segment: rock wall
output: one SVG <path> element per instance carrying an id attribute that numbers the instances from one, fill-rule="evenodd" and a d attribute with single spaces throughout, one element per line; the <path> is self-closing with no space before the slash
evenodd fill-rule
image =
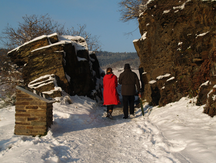
<path id="1" fill-rule="evenodd" d="M 206 108 L 204 112 L 212 116 L 216 115 L 214 87 L 216 83 L 215 77 L 216 73 L 215 69 L 216 61 L 216 28 L 215 24 L 216 20 L 216 1 L 186 0 L 169 0 L 169 2 L 162 0 L 149 0 L 147 4 L 141 7 L 140 15 L 138 20 L 141 38 L 133 41 L 140 60 L 140 68 L 143 68 L 145 72 L 142 76 L 145 85 L 143 97 L 152 104 L 162 106 L 179 99 L 184 96 L 188 96 L 193 97 L 198 95 L 197 102 L 198 105 L 202 105 L 207 103 Z"/>
<path id="2" fill-rule="evenodd" d="M 102 100 L 102 83 L 101 70 L 97 58 L 95 54 L 88 51 L 87 44 L 84 38 L 77 36 L 60 36 L 56 33 L 50 35 L 44 35 L 36 38 L 7 53 L 13 62 L 18 65 L 23 67 L 23 77 L 25 85 L 39 92 L 41 92 L 48 96 L 53 97 L 60 97 L 62 94 L 62 90 L 71 95 L 86 95 L 94 99 L 98 100 Z"/>

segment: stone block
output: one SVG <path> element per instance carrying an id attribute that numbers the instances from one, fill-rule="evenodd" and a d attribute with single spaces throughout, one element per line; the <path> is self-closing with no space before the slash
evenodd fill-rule
<path id="1" fill-rule="evenodd" d="M 36 101 L 29 101 L 29 105 L 33 105 L 34 107 L 34 105 L 41 106 L 46 106 L 47 105 L 46 102 Z"/>
<path id="2" fill-rule="evenodd" d="M 26 112 L 23 112 L 19 113 L 15 113 L 15 117 L 30 117 L 30 114 Z"/>
<path id="3" fill-rule="evenodd" d="M 35 110 L 29 110 L 28 112 L 31 116 L 32 117 L 38 117 L 36 116 L 42 117 L 46 117 L 47 115 L 47 114 L 46 110 L 39 110 L 33 111 Z"/>
<path id="4" fill-rule="evenodd" d="M 16 105 L 15 108 L 17 110 L 21 109 L 21 110 L 25 109 L 25 105 Z"/>
<path id="5" fill-rule="evenodd" d="M 19 113 L 17 114 L 24 112 L 26 112 L 26 110 L 22 109 L 16 109 L 16 113 Z"/>
<path id="6" fill-rule="evenodd" d="M 43 131 L 47 129 L 47 127 L 45 126 L 33 126 L 33 129 L 38 130 L 43 130 Z"/>
<path id="7" fill-rule="evenodd" d="M 23 130 L 27 129 L 27 126 L 25 125 L 17 125 L 16 128 L 18 130 Z"/>
<path id="8" fill-rule="evenodd" d="M 32 121 L 31 124 L 33 126 L 46 126 L 48 124 L 45 122 L 40 122 Z"/>
<path id="9" fill-rule="evenodd" d="M 27 97 L 19 97 L 15 99 L 20 102 L 24 102 L 28 101 L 33 100 L 33 98 Z"/>
<path id="10" fill-rule="evenodd" d="M 18 122 L 24 122 L 24 124 L 27 120 L 27 118 L 23 117 L 15 117 L 15 121 Z"/>
<path id="11" fill-rule="evenodd" d="M 23 105 L 21 106 L 25 105 L 29 105 L 29 102 L 20 102 L 18 101 L 14 104 L 17 106 L 18 105 Z"/>
<path id="12" fill-rule="evenodd" d="M 26 106 L 26 109 L 38 109 L 38 106 Z"/>
<path id="13" fill-rule="evenodd" d="M 38 121 L 39 119 L 40 118 L 34 117 L 33 118 L 31 117 L 26 119 L 29 121 Z"/>
<path id="14" fill-rule="evenodd" d="M 14 133 L 17 135 L 31 135 L 28 131 L 27 129 L 18 129 L 16 127 Z"/>

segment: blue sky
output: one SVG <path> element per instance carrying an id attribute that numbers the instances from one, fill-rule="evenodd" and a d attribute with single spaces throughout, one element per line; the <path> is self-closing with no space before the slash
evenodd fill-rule
<path id="1" fill-rule="evenodd" d="M 75 30 L 78 26 L 76 25 L 86 25 L 86 31 L 92 35 L 98 36 L 103 51 L 118 52 L 135 52 L 135 49 L 133 45 L 133 40 L 141 37 L 139 32 L 137 20 L 132 20 L 125 23 L 120 20 L 119 4 L 117 3 L 122 0 L 1 0 L 0 11 L 0 34 L 7 25 L 8 24 L 16 29 L 19 22 L 23 22 L 22 17 L 26 15 L 32 15 L 34 14 L 38 16 L 48 14 L 54 20 L 61 24 L 65 25 L 66 28 L 75 27 Z M 125 33 L 129 33 L 133 31 L 132 35 L 128 35 Z"/>

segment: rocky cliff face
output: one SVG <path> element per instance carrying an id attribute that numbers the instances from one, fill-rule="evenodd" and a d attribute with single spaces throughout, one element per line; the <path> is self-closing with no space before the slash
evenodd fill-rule
<path id="1" fill-rule="evenodd" d="M 23 77 L 25 85 L 31 88 L 48 96 L 53 97 L 60 97 L 62 94 L 62 90 L 71 95 L 86 95 L 94 99 L 98 100 L 102 99 L 102 90 L 101 92 L 102 84 L 101 71 L 96 55 L 93 53 L 89 53 L 86 42 L 83 37 L 77 36 L 59 36 L 55 33 L 51 35 L 46 35 L 38 37 L 31 41 L 26 43 L 19 47 L 9 52 L 8 54 L 11 58 L 12 61 L 20 66 L 23 66 Z"/>
<path id="2" fill-rule="evenodd" d="M 216 86 L 216 18 L 216 1 L 188 0 L 171 0 L 167 1 L 163 0 L 151 0 L 143 8 L 138 20 L 141 37 L 139 40 L 134 40 L 134 45 L 140 59 L 140 68 L 143 68 L 144 72 L 142 78 L 145 85 L 143 97 L 153 104 L 161 106 L 179 99 L 184 96 L 197 96 L 197 104 L 200 105 L 206 104 L 204 112 L 212 116 L 216 115 L 216 100 L 215 96 Z"/>

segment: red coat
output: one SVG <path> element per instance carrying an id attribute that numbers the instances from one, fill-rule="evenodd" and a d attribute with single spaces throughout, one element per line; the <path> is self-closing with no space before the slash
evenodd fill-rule
<path id="1" fill-rule="evenodd" d="M 103 79 L 103 86 L 104 90 L 103 91 L 104 105 L 118 105 L 120 102 L 116 88 L 118 84 L 117 81 L 117 77 L 113 74 L 106 74 Z"/>

